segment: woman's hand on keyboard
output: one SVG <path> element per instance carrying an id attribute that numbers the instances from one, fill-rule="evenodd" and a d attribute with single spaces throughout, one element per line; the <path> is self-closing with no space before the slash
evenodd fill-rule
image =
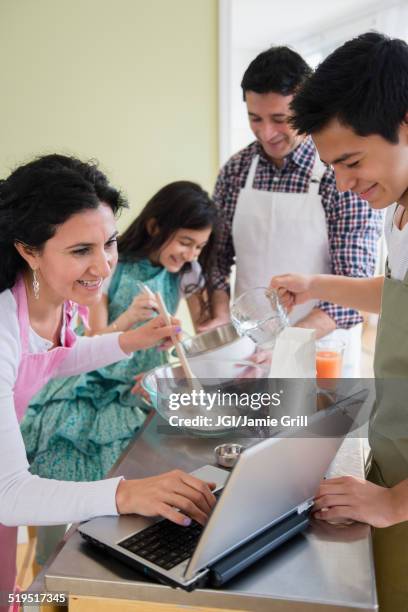
<path id="1" fill-rule="evenodd" d="M 215 504 L 216 500 L 212 492 L 215 487 L 215 483 L 208 483 L 180 470 L 174 470 L 158 476 L 150 477 L 138 480 L 120 480 L 116 493 L 116 503 L 119 514 L 129 514 L 134 513 L 146 516 L 161 516 L 181 525 L 189 526 L 192 519 L 203 525 L 206 523 L 209 514 Z"/>

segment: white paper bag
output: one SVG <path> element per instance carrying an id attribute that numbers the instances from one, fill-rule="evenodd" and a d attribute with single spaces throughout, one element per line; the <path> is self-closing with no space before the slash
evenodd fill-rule
<path id="1" fill-rule="evenodd" d="M 314 379 L 316 376 L 316 367 L 315 330 L 296 327 L 287 327 L 278 335 L 273 352 L 271 367 L 269 377 L 274 378 L 297 378 Z"/>

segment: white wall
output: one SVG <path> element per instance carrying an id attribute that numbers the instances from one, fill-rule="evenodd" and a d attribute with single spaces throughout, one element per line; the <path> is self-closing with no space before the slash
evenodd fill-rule
<path id="1" fill-rule="evenodd" d="M 211 191 L 218 170 L 217 67 L 217 0 L 33 0 L 0 0 L 0 69 L 2 86 L 0 100 L 1 133 L 0 144 L 0 176 L 7 175 L 14 166 L 37 155 L 55 151 L 73 154 L 85 159 L 97 158 L 113 182 L 123 189 L 129 198 L 132 209 L 122 215 L 118 225 L 123 229 L 158 189 L 168 182 L 181 179 L 195 180 Z"/>
<path id="2" fill-rule="evenodd" d="M 228 102 L 220 113 L 220 160 L 223 164 L 229 157 L 254 139 L 247 123 L 246 108 L 242 98 L 240 83 L 244 72 L 251 60 L 259 53 L 272 45 L 279 44 L 289 45 L 302 54 L 312 66 L 316 66 L 328 53 L 351 37 L 374 28 L 395 37 L 408 38 L 408 0 L 367 0 L 363 1 L 349 0 L 288 0 L 284 2 L 275 0 L 220 0 L 220 65 L 224 67 L 224 73 L 220 83 L 220 96 Z"/>

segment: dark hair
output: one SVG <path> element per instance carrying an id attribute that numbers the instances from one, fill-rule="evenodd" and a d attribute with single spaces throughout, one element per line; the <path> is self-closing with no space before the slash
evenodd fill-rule
<path id="1" fill-rule="evenodd" d="M 376 133 L 392 143 L 398 142 L 398 129 L 408 109 L 408 46 L 403 40 L 391 39 L 384 35 L 376 32 L 367 32 L 347 42 L 333 52 L 320 64 L 315 72 L 305 83 L 292 102 L 293 115 L 292 124 L 300 133 L 312 134 L 324 128 L 335 117 L 339 122 L 352 128 L 357 135 L 364 136 Z"/>
<path id="2" fill-rule="evenodd" d="M 286 96 L 294 93 L 305 79 L 312 73 L 311 68 L 299 54 L 286 46 L 276 46 L 268 49 L 257 56 L 250 64 L 244 74 L 241 84 L 244 101 L 247 90 L 262 94 L 272 92 Z"/>
<path id="3" fill-rule="evenodd" d="M 110 206 L 115 215 L 121 207 L 128 206 L 121 194 L 109 184 L 106 177 L 97 167 L 95 163 L 85 163 L 75 158 L 54 154 L 40 157 L 14 170 L 8 178 L 0 181 L 0 291 L 10 288 L 15 284 L 18 274 L 28 266 L 15 247 L 15 243 L 21 243 L 41 252 L 45 242 L 55 234 L 57 227 L 65 222 L 73 215 L 87 209 L 95 209 L 103 202 Z"/>
<path id="4" fill-rule="evenodd" d="M 187 229 L 198 230 L 211 227 L 212 232 L 206 245 L 201 252 L 198 260 L 201 266 L 205 286 L 206 300 L 202 292 L 198 292 L 201 299 L 202 315 L 208 307 L 209 296 L 212 292 L 212 288 L 210 271 L 213 265 L 215 255 L 217 214 L 217 209 L 207 193 L 198 184 L 188 181 L 177 181 L 169 184 L 160 189 L 149 201 L 138 216 L 127 229 L 118 239 L 119 259 L 134 261 L 148 257 L 153 253 L 157 253 L 170 240 L 177 230 L 182 228 Z M 152 235 L 148 230 L 148 221 L 155 220 L 157 231 Z M 182 269 L 181 275 L 190 269 L 191 265 L 187 262 Z M 197 287 L 187 287 L 188 291 L 197 289 Z"/>

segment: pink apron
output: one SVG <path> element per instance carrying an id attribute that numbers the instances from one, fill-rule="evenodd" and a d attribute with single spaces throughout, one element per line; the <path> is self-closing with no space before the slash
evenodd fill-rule
<path id="1" fill-rule="evenodd" d="M 66 322 L 64 346 L 51 349 L 47 352 L 35 354 L 29 352 L 29 319 L 27 297 L 23 279 L 21 276 L 11 291 L 16 301 L 22 351 L 17 378 L 14 388 L 14 400 L 17 417 L 20 422 L 31 399 L 50 379 L 61 363 L 65 359 L 75 343 L 76 337 L 70 326 L 75 305 L 71 302 L 65 302 L 65 312 Z M 4 598 L 6 593 L 13 593 L 16 575 L 16 561 L 17 527 L 7 527 L 0 524 L 0 593 Z M 79 306 L 78 311 L 86 322 L 87 308 Z M 0 612 L 9 609 L 7 605 L 3 606 L 0 600 Z"/>

